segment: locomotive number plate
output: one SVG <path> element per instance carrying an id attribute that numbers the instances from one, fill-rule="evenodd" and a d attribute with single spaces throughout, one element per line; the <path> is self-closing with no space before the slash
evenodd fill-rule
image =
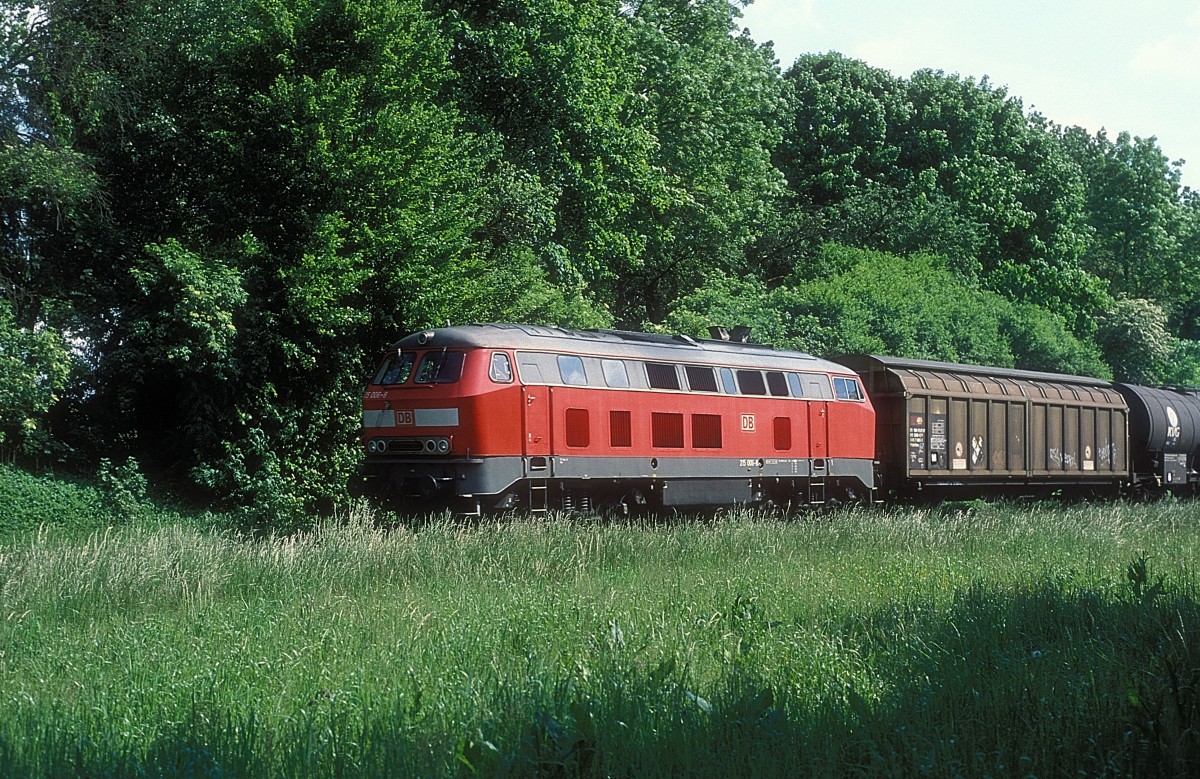
<path id="1" fill-rule="evenodd" d="M 397 426 L 411 426 L 415 425 L 415 419 L 413 410 L 395 410 L 395 421 Z"/>

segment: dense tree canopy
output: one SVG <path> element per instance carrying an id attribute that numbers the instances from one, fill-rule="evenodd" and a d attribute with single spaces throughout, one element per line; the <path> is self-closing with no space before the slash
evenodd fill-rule
<path id="1" fill-rule="evenodd" d="M 86 466 L 131 457 L 182 492 L 281 514 L 340 499 L 353 466 L 361 387 L 380 349 L 404 331 L 441 323 L 501 319 L 579 326 L 659 327 L 703 334 L 708 324 L 751 324 L 758 339 L 820 353 L 859 350 L 1160 381 L 1200 383 L 1200 258 L 1200 197 L 1180 187 L 1180 169 L 1149 139 L 1060 127 L 989 82 L 926 69 L 902 78 L 835 53 L 805 56 L 781 72 L 771 51 L 738 30 L 739 3 L 728 0 L 493 0 L 10 0 L 0 16 L 0 454 Z"/>

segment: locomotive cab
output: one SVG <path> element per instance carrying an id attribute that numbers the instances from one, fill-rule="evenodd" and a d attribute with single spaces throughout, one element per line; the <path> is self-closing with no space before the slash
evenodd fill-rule
<path id="1" fill-rule="evenodd" d="M 381 361 L 364 396 L 361 440 L 365 456 L 356 492 L 402 504 L 407 508 L 430 509 L 450 508 L 466 513 L 478 513 L 480 497 L 497 495 L 520 476 L 520 428 L 509 421 L 519 393 L 510 352 L 473 343 L 442 331 L 427 331 L 406 337 L 391 347 Z"/>

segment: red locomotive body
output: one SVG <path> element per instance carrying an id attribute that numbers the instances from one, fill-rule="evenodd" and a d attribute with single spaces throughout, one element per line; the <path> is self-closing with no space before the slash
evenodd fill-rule
<path id="1" fill-rule="evenodd" d="M 464 513 L 513 508 L 527 509 L 792 503 L 819 504 L 831 499 L 868 498 L 874 488 L 875 414 L 857 376 L 849 369 L 806 355 L 753 344 L 613 331 L 573 331 L 529 326 L 492 324 L 436 329 L 404 337 L 388 351 L 364 398 L 363 441 L 366 452 L 361 484 L 363 491 L 419 509 L 449 508 Z"/>

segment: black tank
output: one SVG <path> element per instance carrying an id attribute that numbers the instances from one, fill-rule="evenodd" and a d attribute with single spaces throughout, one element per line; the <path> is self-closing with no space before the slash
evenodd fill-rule
<path id="1" fill-rule="evenodd" d="M 1197 450 L 1200 446 L 1200 394 L 1193 390 L 1160 389 L 1119 383 L 1114 386 L 1126 400 L 1130 410 L 1129 423 L 1131 458 L 1136 474 L 1152 474 L 1161 478 L 1167 487 L 1182 487 L 1188 482 L 1190 473 L 1195 470 Z"/>

